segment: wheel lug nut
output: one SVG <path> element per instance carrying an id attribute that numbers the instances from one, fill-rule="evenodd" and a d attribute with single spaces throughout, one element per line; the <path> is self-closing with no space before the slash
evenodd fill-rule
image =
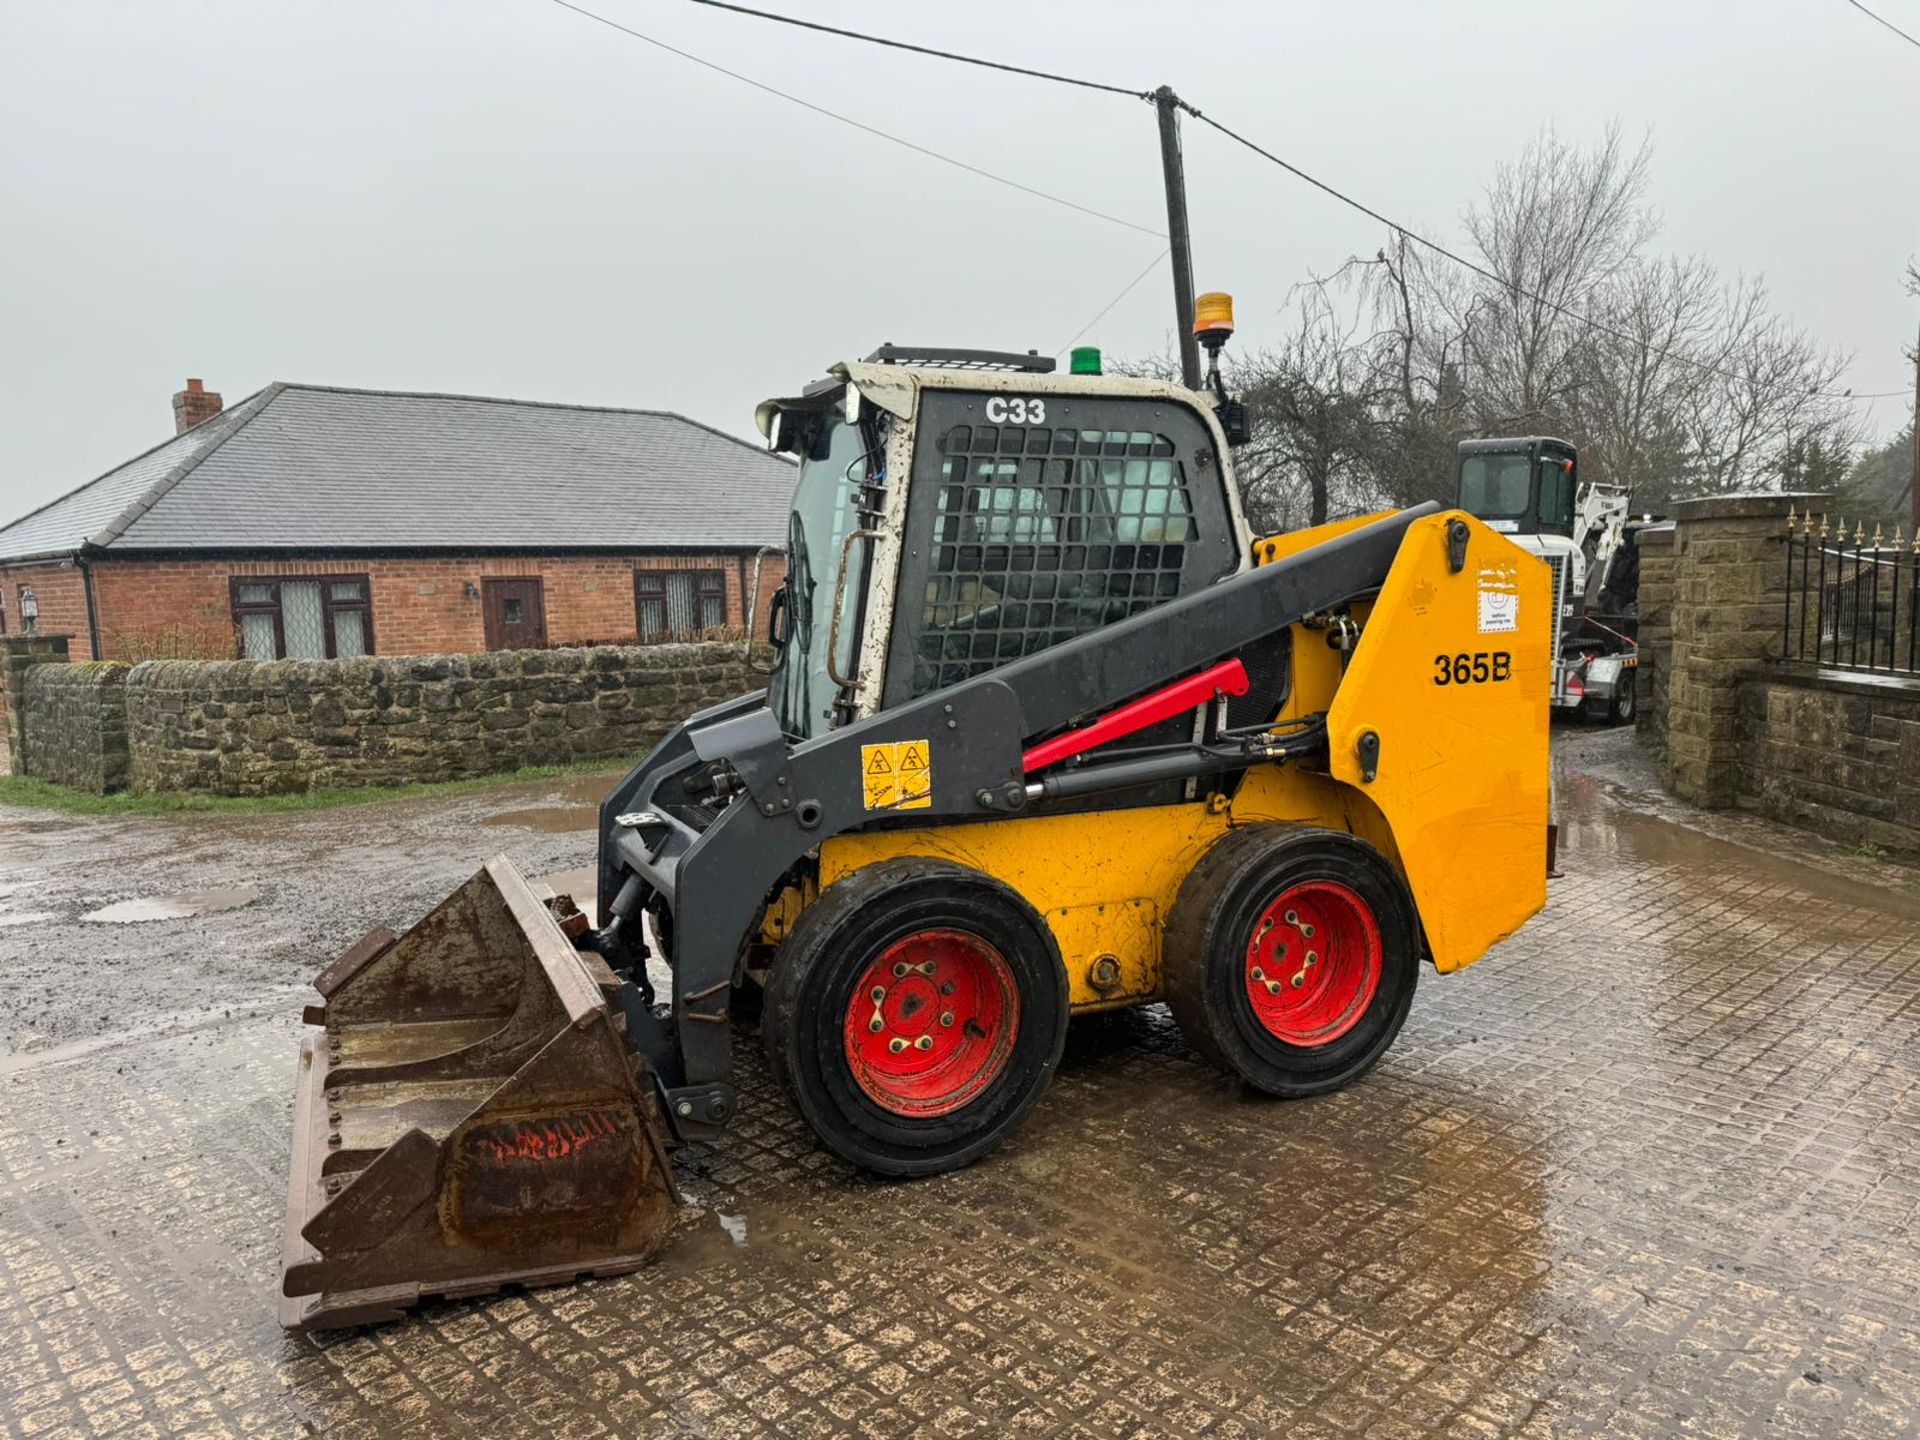
<path id="1" fill-rule="evenodd" d="M 1305 977 L 1304 972 L 1300 972 L 1295 974 L 1291 979 L 1290 983 L 1293 988 L 1298 989 L 1303 986 Z"/>
<path id="2" fill-rule="evenodd" d="M 1304 966 L 1311 966 L 1317 963 L 1319 957 L 1315 951 L 1309 950 L 1306 954 L 1304 962 Z"/>
<path id="3" fill-rule="evenodd" d="M 903 978 L 909 971 L 909 966 L 904 962 L 896 962 L 893 967 L 893 973 L 896 978 Z"/>
<path id="4" fill-rule="evenodd" d="M 884 987 L 876 986 L 870 990 L 869 994 L 870 998 L 875 1005 L 881 1004 L 886 999 L 886 991 Z"/>
<path id="5" fill-rule="evenodd" d="M 914 1048 L 920 1051 L 929 1051 L 933 1045 L 933 1037 L 929 1034 L 923 1034 L 914 1041 Z"/>
<path id="6" fill-rule="evenodd" d="M 941 1014 L 939 1023 L 944 1027 L 951 1027 L 955 1021 L 955 1014 L 949 1010 Z"/>
<path id="7" fill-rule="evenodd" d="M 899 1054 L 908 1048 L 909 1042 L 902 1037 L 895 1036 L 888 1043 L 890 1053 Z"/>
<path id="8" fill-rule="evenodd" d="M 1299 921 L 1297 911 L 1289 909 L 1284 916 L 1286 922 L 1290 925 L 1299 926 Z"/>
<path id="9" fill-rule="evenodd" d="M 954 993 L 955 989 L 955 981 L 949 980 L 942 983 L 940 987 L 940 993 L 943 995 L 950 995 Z"/>
<path id="10" fill-rule="evenodd" d="M 869 1022 L 869 1031 L 876 1034 L 884 1030 L 884 1021 L 882 1017 L 876 1014 Z"/>
<path id="11" fill-rule="evenodd" d="M 1301 926 L 1301 933 L 1307 938 L 1312 938 L 1315 933 L 1315 927 L 1310 923 Z"/>

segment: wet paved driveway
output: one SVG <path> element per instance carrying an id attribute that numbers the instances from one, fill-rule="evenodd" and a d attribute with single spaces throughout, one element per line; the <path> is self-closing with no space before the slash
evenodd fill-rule
<path id="1" fill-rule="evenodd" d="M 1424 982 L 1403 1040 L 1356 1090 L 1304 1104 L 1258 1101 L 1194 1062 L 1161 1010 L 1077 1027 L 1065 1069 L 1017 1143 L 965 1173 L 919 1184 L 872 1183 L 818 1152 L 767 1082 L 745 1035 L 745 1113 L 724 1144 L 679 1157 L 694 1215 L 670 1257 L 634 1277 L 428 1309 L 401 1326 L 310 1341 L 284 1338 L 272 1321 L 299 977 L 374 921 L 408 922 L 492 843 L 532 870 L 583 863 L 589 844 L 535 798 L 488 797 L 257 823 L 0 819 L 0 915 L 51 909 L 56 918 L 0 928 L 0 1433 L 8 1437 L 291 1436 L 1403 1436 L 1906 1435 L 1920 1406 L 1920 903 L 1877 866 L 1789 854 L 1798 840 L 1750 821 L 1716 822 L 1720 839 L 1622 801 L 1627 737 L 1571 732 L 1561 796 L 1571 821 L 1549 912 L 1467 973 Z M 124 931 L 76 919 L 169 873 L 185 888 L 260 887 L 257 905 Z M 476 832 L 473 820 L 513 802 L 548 820 Z M 106 1020 L 125 1001 L 137 1012 L 130 1035 Z M 189 999 L 166 1007 L 148 993 L 184 987 Z"/>

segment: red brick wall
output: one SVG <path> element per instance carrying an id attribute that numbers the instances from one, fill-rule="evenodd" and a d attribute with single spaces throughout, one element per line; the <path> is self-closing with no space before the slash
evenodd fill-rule
<path id="1" fill-rule="evenodd" d="M 634 570 L 720 569 L 726 577 L 729 624 L 740 625 L 754 566 L 751 555 L 643 556 L 454 557 L 426 559 L 373 559 L 319 556 L 283 561 L 167 560 L 99 560 L 94 563 L 95 596 L 105 658 L 228 658 L 236 652 L 229 583 L 233 575 L 368 575 L 376 653 L 386 655 L 471 652 L 486 649 L 481 600 L 465 592 L 488 577 L 540 576 L 550 645 L 575 645 L 592 641 L 632 643 L 636 637 Z M 768 555 L 763 568 L 755 635 L 764 634 L 767 607 L 784 574 L 784 559 Z M 48 629 L 46 599 L 42 594 L 42 630 Z"/>
<path id="2" fill-rule="evenodd" d="M 90 650 L 83 574 L 74 564 L 57 562 L 8 566 L 0 562 L 0 594 L 4 595 L 5 634 L 16 636 L 24 632 L 19 594 L 22 584 L 33 589 L 39 608 L 37 632 L 44 635 L 64 635 L 70 637 L 69 658 L 75 662 L 94 659 Z"/>

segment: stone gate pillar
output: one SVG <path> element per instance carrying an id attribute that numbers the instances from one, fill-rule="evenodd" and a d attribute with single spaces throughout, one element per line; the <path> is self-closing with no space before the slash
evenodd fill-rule
<path id="1" fill-rule="evenodd" d="M 1787 514 L 1828 508 L 1831 495 L 1767 494 L 1711 497 L 1681 502 L 1674 508 L 1670 658 L 1665 699 L 1665 781 L 1674 795 L 1706 807 L 1725 807 L 1733 804 L 1737 766 L 1736 714 L 1739 676 L 1754 666 L 1781 658 L 1786 594 Z"/>
<path id="2" fill-rule="evenodd" d="M 24 774 L 25 745 L 22 698 L 24 693 L 23 682 L 26 670 L 37 663 L 66 663 L 69 658 L 69 637 L 61 635 L 20 635 L 0 637 L 0 713 L 4 714 L 5 765 L 0 766 L 0 773 Z"/>

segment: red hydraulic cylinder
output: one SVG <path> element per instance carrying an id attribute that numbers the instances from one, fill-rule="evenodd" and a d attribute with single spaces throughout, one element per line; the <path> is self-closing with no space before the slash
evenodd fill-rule
<path id="1" fill-rule="evenodd" d="M 1244 696 L 1251 686 L 1242 662 L 1234 657 L 1126 704 L 1087 725 L 1066 732 L 1023 752 L 1023 767 L 1027 774 L 1056 762 L 1080 754 L 1212 701 L 1217 695 Z"/>

